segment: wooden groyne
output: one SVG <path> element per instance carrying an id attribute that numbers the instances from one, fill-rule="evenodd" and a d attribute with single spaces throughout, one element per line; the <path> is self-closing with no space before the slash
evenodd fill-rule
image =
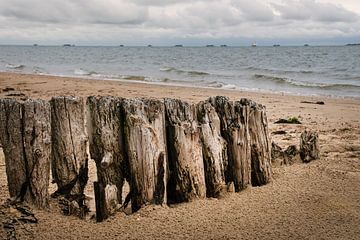
<path id="1" fill-rule="evenodd" d="M 193 104 L 177 99 L 156 100 L 152 99 L 124 99 L 110 96 L 102 97 L 91 96 L 85 99 L 79 97 L 62 96 L 52 98 L 49 102 L 42 100 L 33 100 L 19 101 L 12 99 L 0 99 L 0 135 L 5 157 L 9 191 L 11 198 L 28 203 L 38 208 L 47 208 L 49 196 L 48 190 L 51 165 L 53 181 L 57 184 L 58 189 L 51 197 L 61 196 L 76 202 L 80 208 L 84 203 L 84 189 L 88 181 L 88 158 L 95 160 L 97 171 L 97 180 L 94 184 L 97 220 L 102 221 L 117 211 L 122 203 L 124 181 L 129 182 L 130 190 L 124 204 L 130 202 L 133 212 L 148 204 L 163 204 L 184 202 L 207 197 L 219 197 L 233 184 L 237 193 L 250 185 L 260 186 L 269 182 L 272 178 L 270 143 L 265 107 L 247 99 L 232 101 L 225 97 L 213 97 L 199 103 Z"/>

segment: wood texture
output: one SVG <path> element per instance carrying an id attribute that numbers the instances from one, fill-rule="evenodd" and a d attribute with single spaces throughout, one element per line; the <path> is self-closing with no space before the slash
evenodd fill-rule
<path id="1" fill-rule="evenodd" d="M 48 192 L 50 165 L 51 142 L 50 139 L 50 107 L 49 103 L 42 100 L 28 100 L 22 103 L 12 99 L 2 99 L 0 102 L 0 133 L 5 156 L 6 168 L 10 197 L 18 201 L 25 202 L 39 208 L 46 208 L 48 205 Z"/>
<path id="2" fill-rule="evenodd" d="M 195 198 L 204 198 L 206 195 L 206 191 L 204 171 L 204 167 L 201 142 L 200 137 L 200 129 L 197 120 L 195 106 L 180 100 L 172 99 L 165 99 L 167 143 L 169 168 L 168 197 L 168 201 L 171 203 L 189 201 Z"/>
<path id="3" fill-rule="evenodd" d="M 228 144 L 227 150 L 228 160 L 228 165 L 225 171 L 225 176 L 227 184 L 234 183 L 235 191 L 237 192 L 246 188 L 251 182 L 251 155 L 250 138 L 248 126 L 249 122 L 249 115 L 250 107 L 241 101 L 229 101 L 229 98 L 219 96 L 208 99 L 209 101 L 215 108 L 220 118 L 221 124 L 221 134 Z"/>
<path id="4" fill-rule="evenodd" d="M 267 184 L 271 179 L 272 175 L 271 160 L 271 146 L 269 134 L 268 125 L 266 114 L 266 109 L 265 107 L 250 100 L 246 99 L 242 99 L 241 102 L 243 105 L 250 106 L 249 119 L 248 125 L 249 129 L 251 150 L 251 182 L 253 186 L 259 186 Z"/>
<path id="5" fill-rule="evenodd" d="M 207 197 L 219 197 L 222 192 L 226 191 L 225 170 L 228 164 L 227 157 L 227 146 L 226 141 L 222 138 L 221 133 L 220 119 L 219 118 L 214 107 L 208 102 L 200 102 L 197 106 L 197 116 L 201 129 L 202 152 L 203 154 L 205 175 L 206 187 L 206 193 Z"/>
<path id="6" fill-rule="evenodd" d="M 121 99 L 113 97 L 87 97 L 88 115 L 88 121 L 89 145 L 91 158 L 94 159 L 96 164 L 98 181 L 97 186 L 98 192 L 95 196 L 95 198 L 97 209 L 97 217 L 98 221 L 102 221 L 117 211 L 117 205 L 122 203 L 122 190 L 125 177 L 124 178 L 126 164 L 123 134 L 123 117 L 120 111 Z M 111 189 L 111 194 L 107 194 L 108 190 Z"/>
<path id="7" fill-rule="evenodd" d="M 132 212 L 136 211 L 142 206 L 146 204 L 161 204 L 166 203 L 166 183 L 167 177 L 166 173 L 167 167 L 166 138 L 165 129 L 164 102 L 157 100 L 135 99 L 133 100 L 124 100 L 122 105 L 125 116 L 125 131 L 126 147 L 128 155 L 130 174 L 130 187 Z"/>
<path id="8" fill-rule="evenodd" d="M 49 195 L 48 191 L 50 174 L 51 150 L 51 133 L 50 110 L 50 105 L 47 101 L 39 100 L 28 100 L 23 103 L 23 116 L 24 146 L 28 183 L 26 192 L 24 196 L 25 201 L 40 208 L 46 208 L 48 205 L 48 199 Z"/>
<path id="9" fill-rule="evenodd" d="M 302 161 L 306 163 L 311 162 L 309 161 L 315 160 L 320 158 L 319 144 L 318 139 L 318 135 L 316 132 L 312 131 L 306 131 L 306 130 L 301 134 L 300 139 L 300 156 Z"/>
<path id="10" fill-rule="evenodd" d="M 62 195 L 83 195 L 83 191 L 88 179 L 88 158 L 86 149 L 87 145 L 87 137 L 85 133 L 84 110 L 84 106 L 83 99 L 79 97 L 67 97 L 59 96 L 51 99 L 51 120 L 52 158 L 52 167 L 53 181 L 57 184 L 58 189 L 53 196 Z"/>
<path id="11" fill-rule="evenodd" d="M 26 166 L 25 156 L 24 151 L 22 117 L 22 107 L 21 103 L 13 99 L 1 99 L 0 104 L 0 132 L 5 159 L 6 170 L 8 185 L 9 193 L 11 198 L 16 198 L 20 196 L 21 191 L 23 184 L 27 181 Z"/>

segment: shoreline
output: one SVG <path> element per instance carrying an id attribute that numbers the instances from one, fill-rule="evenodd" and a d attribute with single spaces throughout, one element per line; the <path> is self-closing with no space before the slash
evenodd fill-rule
<path id="1" fill-rule="evenodd" d="M 169 87 L 178 87 L 211 90 L 227 91 L 244 92 L 262 94 L 269 94 L 290 96 L 305 97 L 316 98 L 345 99 L 356 100 L 360 100 L 360 97 L 350 96 L 338 96 L 326 94 L 307 94 L 295 93 L 287 91 L 275 91 L 263 89 L 254 89 L 232 85 L 230 85 L 235 87 L 227 88 L 226 85 L 219 87 L 203 86 L 199 85 L 191 86 L 191 82 L 184 81 L 184 84 L 178 83 L 182 80 L 173 80 L 173 82 L 161 81 L 153 81 L 139 80 L 135 78 L 142 77 L 145 79 L 149 77 L 143 76 L 135 76 L 130 75 L 125 78 L 108 78 L 94 77 L 87 75 L 73 75 L 51 74 L 46 74 L 26 73 L 6 71 L 0 71 L 0 75 L 14 75 L 35 76 L 53 78 L 57 78 L 77 80 L 94 81 L 106 81 L 116 83 L 116 82 L 126 84 L 136 84 L 155 85 Z M 220 81 L 219 84 L 223 84 Z"/>
<path id="2" fill-rule="evenodd" d="M 0 85 L 3 77 L 8 77 L 12 78 L 17 76 L 21 76 L 25 78 L 29 77 L 32 79 L 36 77 L 43 78 L 50 80 L 60 79 L 68 81 L 92 81 L 96 83 L 104 82 L 108 82 L 113 84 L 118 83 L 122 85 L 141 85 L 160 86 L 170 88 L 200 89 L 212 91 L 228 92 L 232 92 L 262 95 L 260 94 L 280 96 L 297 97 L 319 99 L 330 99 L 349 100 L 360 101 L 360 97 L 346 96 L 335 96 L 331 95 L 311 94 L 308 95 L 304 94 L 296 94 L 291 92 L 277 91 L 266 90 L 256 89 L 250 89 L 238 87 L 232 88 L 215 87 L 205 86 L 192 86 L 184 84 L 169 83 L 163 82 L 150 81 L 131 79 L 123 79 L 99 78 L 87 76 L 73 76 L 50 74 L 21 73 L 16 72 L 12 72 L 0 71 Z M 129 78 L 135 77 L 137 76 L 129 76 Z"/>

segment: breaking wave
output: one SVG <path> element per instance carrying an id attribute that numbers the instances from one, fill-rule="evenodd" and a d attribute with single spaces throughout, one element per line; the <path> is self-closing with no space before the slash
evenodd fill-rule
<path id="1" fill-rule="evenodd" d="M 161 68 L 160 71 L 165 72 L 174 72 L 178 74 L 185 74 L 191 76 L 204 76 L 209 75 L 211 74 L 206 72 L 200 71 L 189 71 L 185 70 L 177 69 L 173 67 L 164 67 L 166 68 Z"/>
<path id="2" fill-rule="evenodd" d="M 11 64 L 9 63 L 5 65 L 6 68 L 11 69 L 15 69 L 19 70 L 25 68 L 25 65 L 21 64 Z"/>
<path id="3" fill-rule="evenodd" d="M 276 84 L 288 84 L 294 86 L 310 88 L 329 89 L 337 90 L 342 89 L 352 89 L 357 88 L 355 89 L 360 89 L 360 85 L 347 84 L 343 84 L 335 83 L 331 84 L 331 83 L 327 84 L 323 83 L 314 83 L 301 81 L 283 77 L 272 76 L 268 75 L 260 74 L 255 74 L 254 77 L 255 79 L 260 80 L 270 81 Z"/>

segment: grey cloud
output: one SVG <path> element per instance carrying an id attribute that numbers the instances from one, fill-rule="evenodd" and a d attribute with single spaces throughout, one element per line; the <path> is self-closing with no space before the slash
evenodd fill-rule
<path id="1" fill-rule="evenodd" d="M 120 1 L 112 0 L 108 1 L 84 0 L 73 1 L 69 0 L 50 0 L 46 1 L 38 0 L 14 0 L 10 1 L 2 0 L 1 5 L 0 14 L 7 17 L 26 21 L 30 21 L 50 23 L 67 23 L 71 24 L 84 23 L 98 23 L 115 24 L 138 23 L 144 22 L 147 18 L 148 14 L 148 10 L 146 7 L 137 5 L 128 1 L 118 0 Z"/>
<path id="2" fill-rule="evenodd" d="M 324 22 L 353 22 L 358 19 L 358 15 L 340 6 L 329 3 L 324 3 L 318 2 L 314 0 L 306 0 L 298 1 L 290 0 L 292 1 L 287 1 L 282 4 L 272 4 L 276 10 L 280 12 L 280 14 L 283 19 L 296 20 L 310 20 Z"/>
<path id="3" fill-rule="evenodd" d="M 241 10 L 244 15 L 246 20 L 255 21 L 269 21 L 273 20 L 274 16 L 274 14 L 272 10 L 269 5 L 268 5 L 262 1 L 257 0 L 254 0 L 250 1 L 233 1 L 234 4 Z"/>

